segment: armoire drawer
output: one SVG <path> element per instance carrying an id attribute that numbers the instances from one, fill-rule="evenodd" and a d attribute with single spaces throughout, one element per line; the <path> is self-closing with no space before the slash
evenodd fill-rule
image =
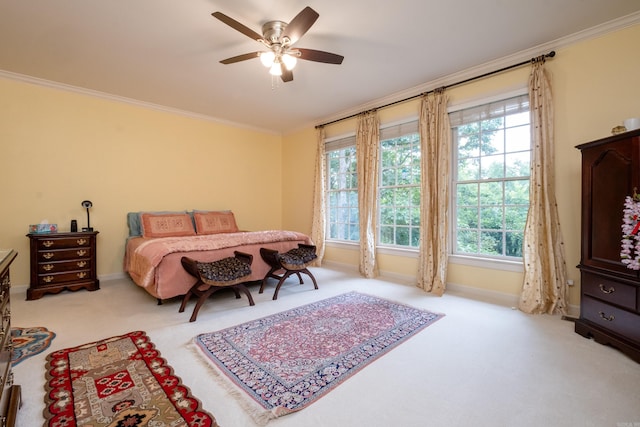
<path id="1" fill-rule="evenodd" d="M 581 281 L 582 293 L 594 297 L 603 301 L 633 310 L 637 310 L 636 303 L 637 300 L 638 286 L 620 282 L 595 274 L 582 272 Z"/>
<path id="2" fill-rule="evenodd" d="M 628 339 L 640 343 L 640 314 L 631 312 L 615 306 L 610 305 L 604 302 L 586 295 L 582 295 L 581 317 Z"/>

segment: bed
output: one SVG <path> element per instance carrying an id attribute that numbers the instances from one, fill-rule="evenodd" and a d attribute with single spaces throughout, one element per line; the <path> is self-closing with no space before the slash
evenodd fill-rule
<path id="1" fill-rule="evenodd" d="M 195 211 L 175 212 L 130 212 L 127 216 L 129 235 L 126 242 L 124 261 L 124 270 L 130 276 L 134 283 L 156 298 L 159 304 L 164 300 L 184 295 L 195 282 L 195 278 L 187 273 L 182 266 L 180 260 L 184 255 L 199 261 L 213 261 L 234 255 L 234 250 L 253 254 L 252 272 L 249 281 L 261 281 L 269 271 L 270 266 L 261 259 L 260 252 L 261 247 L 285 252 L 301 244 L 313 244 L 308 236 L 299 232 L 283 230 L 239 231 L 232 211 Z"/>

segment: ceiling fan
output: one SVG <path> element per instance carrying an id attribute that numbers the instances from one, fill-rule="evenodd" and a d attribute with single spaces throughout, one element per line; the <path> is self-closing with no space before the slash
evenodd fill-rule
<path id="1" fill-rule="evenodd" d="M 311 28 L 320 15 L 310 7 L 306 7 L 288 23 L 281 21 L 268 21 L 262 27 L 262 35 L 254 31 L 230 17 L 220 12 L 213 12 L 212 16 L 254 40 L 261 42 L 269 51 L 259 51 L 243 54 L 219 61 L 224 64 L 230 64 L 259 57 L 263 65 L 270 68 L 271 75 L 280 76 L 285 83 L 294 80 L 292 71 L 296 64 L 298 58 L 311 61 L 332 64 L 341 64 L 345 57 L 333 53 L 317 50 L 291 47 Z"/>

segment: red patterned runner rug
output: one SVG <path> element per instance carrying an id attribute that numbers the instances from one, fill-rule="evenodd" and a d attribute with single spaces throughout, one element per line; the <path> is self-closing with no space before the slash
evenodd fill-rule
<path id="1" fill-rule="evenodd" d="M 444 316 L 357 292 L 351 292 L 219 331 L 199 335 L 193 339 L 199 351 L 214 368 L 214 372 L 226 383 L 231 394 L 238 399 L 260 425 L 270 420 L 302 409 L 318 399 L 376 359 Z"/>
<path id="2" fill-rule="evenodd" d="M 218 426 L 213 416 L 202 409 L 199 401 L 190 395 L 190 391 L 173 372 L 144 332 L 138 331 L 55 352 L 47 356 L 45 405 L 44 416 L 49 427 L 100 426 L 128 427 L 143 426 L 161 427 L 165 426 L 214 427 Z"/>

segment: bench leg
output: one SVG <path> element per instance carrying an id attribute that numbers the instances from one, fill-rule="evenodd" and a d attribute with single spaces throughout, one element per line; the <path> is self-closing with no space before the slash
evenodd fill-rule
<path id="1" fill-rule="evenodd" d="M 184 312 L 185 309 L 188 302 L 193 294 L 196 293 L 197 295 L 197 288 L 201 285 L 203 284 L 199 279 L 189 290 L 185 295 L 183 298 L 183 300 L 179 309 L 179 312 Z"/>
<path id="2" fill-rule="evenodd" d="M 318 288 L 318 286 L 315 278 L 311 272 L 306 268 L 300 271 L 301 272 L 307 274 L 312 280 L 315 289 L 317 290 Z"/>
<path id="3" fill-rule="evenodd" d="M 196 320 L 198 312 L 201 307 L 208 297 L 214 292 L 221 288 L 217 288 L 213 286 L 210 287 L 210 288 L 201 294 L 196 304 L 193 312 L 191 317 L 189 321 L 193 322 Z"/>
<path id="4" fill-rule="evenodd" d="M 255 304 L 251 294 L 248 288 L 242 283 L 240 283 L 234 287 L 234 289 L 237 293 L 239 289 L 240 290 L 245 293 L 249 301 L 250 306 L 254 306 Z"/>

